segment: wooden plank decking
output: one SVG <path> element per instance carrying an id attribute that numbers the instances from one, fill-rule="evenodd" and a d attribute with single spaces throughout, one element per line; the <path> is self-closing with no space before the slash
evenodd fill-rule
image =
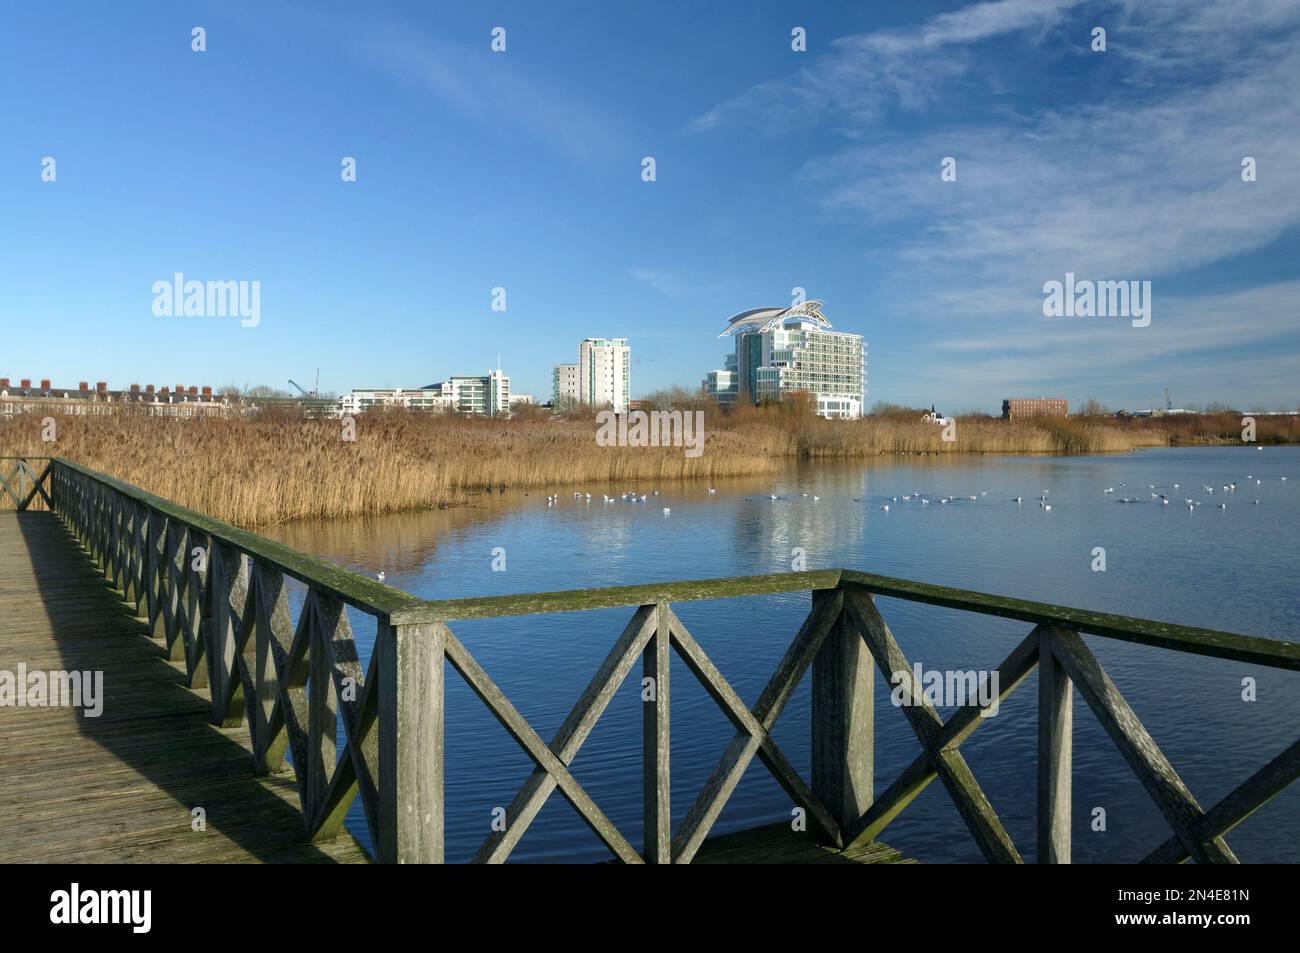
<path id="1" fill-rule="evenodd" d="M 692 862 L 698 864 L 810 864 L 814 863 L 873 864 L 916 863 L 883 843 L 873 842 L 842 851 L 820 844 L 811 832 L 793 832 L 788 822 L 780 822 L 775 824 L 708 838 Z"/>
<path id="2" fill-rule="evenodd" d="M 103 671 L 105 702 L 102 716 L 90 719 L 74 708 L 0 707 L 0 862 L 366 862 L 365 850 L 345 831 L 334 842 L 307 844 L 292 770 L 263 778 L 254 777 L 246 727 L 222 729 L 212 725 L 208 691 L 187 688 L 183 662 L 171 663 L 146 626 L 116 594 L 63 525 L 49 512 L 0 513 L 0 670 L 17 672 L 20 662 L 30 671 Z M 206 831 L 191 829 L 191 809 L 206 810 Z"/>

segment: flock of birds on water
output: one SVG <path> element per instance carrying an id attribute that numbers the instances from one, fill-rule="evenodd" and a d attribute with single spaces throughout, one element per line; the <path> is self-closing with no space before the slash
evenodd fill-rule
<path id="1" fill-rule="evenodd" d="M 1170 497 L 1166 494 L 1153 492 L 1157 489 L 1155 485 L 1148 485 L 1151 499 L 1159 499 L 1161 505 L 1169 505 Z M 1189 510 L 1193 510 L 1197 507 L 1201 506 L 1203 501 L 1188 497 L 1184 497 L 1183 502 Z M 1236 493 L 1238 486 L 1236 480 L 1222 485 L 1221 489 L 1224 494 Z M 1115 502 L 1124 503 L 1142 503 L 1141 497 L 1121 497 Z M 1202 490 L 1204 494 L 1212 495 L 1215 491 L 1215 487 L 1211 484 L 1202 484 Z M 1254 480 L 1256 486 L 1262 485 L 1263 480 L 1251 474 L 1246 475 L 1247 486 L 1250 480 Z M 1116 492 L 1115 487 L 1107 487 L 1103 493 L 1108 495 Z M 1227 510 L 1227 502 L 1221 502 L 1216 505 L 1220 509 Z M 1260 505 L 1260 499 L 1252 499 L 1252 505 Z M 1176 490 L 1181 488 L 1179 484 L 1173 484 L 1172 488 Z M 1284 483 L 1288 478 L 1281 475 L 1280 480 Z M 1117 486 L 1124 487 L 1125 483 L 1120 482 Z"/>
<path id="2" fill-rule="evenodd" d="M 602 493 L 600 499 L 601 505 L 618 503 L 645 504 L 652 497 L 659 497 L 660 493 L 657 489 L 647 494 L 630 490 L 614 497 Z M 891 505 L 900 502 L 930 505 L 933 499 L 917 491 L 900 496 L 892 496 L 879 508 L 883 512 L 890 512 Z M 963 502 L 978 502 L 980 498 L 989 496 L 987 491 L 982 491 L 977 495 L 960 496 L 954 495 L 938 497 L 937 502 L 942 505 Z M 1168 505 L 1171 501 L 1170 494 L 1157 492 L 1158 484 L 1147 484 L 1150 500 L 1158 500 L 1161 505 Z M 1049 490 L 1045 487 L 1037 499 L 1040 509 L 1051 512 L 1053 504 L 1049 499 Z M 573 499 L 586 503 L 595 502 L 591 492 L 573 492 Z M 1203 500 L 1184 496 L 1183 503 L 1190 511 L 1202 505 Z M 1140 496 L 1120 496 L 1115 502 L 1128 504 L 1144 502 Z M 1238 482 L 1222 483 L 1222 491 L 1225 495 L 1237 492 Z M 558 493 L 545 497 L 548 508 L 558 506 L 560 498 Z M 772 493 L 767 496 L 772 502 L 780 502 L 796 498 Z M 820 502 L 821 496 L 803 492 L 799 497 L 815 503 Z M 1202 484 L 1202 493 L 1213 496 L 1216 488 L 1211 484 Z M 1256 486 L 1262 485 L 1262 479 L 1247 473 L 1246 480 L 1247 485 L 1253 480 Z M 1116 494 L 1116 486 L 1108 486 L 1102 495 Z M 1025 498 L 1018 496 L 1007 500 L 1020 506 Z M 666 517 L 671 516 L 671 507 L 664 506 L 661 513 Z M 1219 502 L 1217 508 L 1227 510 L 1227 502 Z M 716 488 L 708 488 L 708 495 L 714 495 L 718 492 Z M 1174 483 L 1171 490 L 1180 490 L 1180 484 Z M 853 503 L 862 502 L 861 497 L 853 497 Z M 1118 482 L 1117 487 L 1126 488 L 1126 483 Z M 747 502 L 753 501 L 755 497 L 745 496 Z M 1259 505 L 1260 501 L 1254 498 L 1253 505 Z M 1285 482 L 1288 478 L 1281 475 L 1280 480 Z"/>
<path id="3" fill-rule="evenodd" d="M 644 493 L 628 490 L 614 497 L 601 493 L 600 500 L 602 505 L 623 503 L 640 505 L 660 496 L 659 489 Z M 901 496 L 891 496 L 879 507 L 882 512 L 891 512 L 891 505 L 899 502 L 926 505 L 933 503 L 931 498 L 916 490 Z M 977 502 L 988 495 L 988 490 L 966 496 L 950 495 L 936 498 L 941 506 L 963 502 Z M 1150 501 L 1159 501 L 1160 505 L 1170 505 L 1172 497 L 1167 493 L 1157 492 L 1160 488 L 1157 484 L 1146 484 Z M 1044 512 L 1053 510 L 1048 488 L 1043 488 L 1037 500 L 1039 506 Z M 573 500 L 587 504 L 594 502 L 593 493 L 578 491 L 572 494 Z M 1184 497 L 1182 502 L 1190 512 L 1201 506 L 1204 501 L 1191 497 Z M 1239 485 L 1237 481 L 1221 484 L 1221 492 L 1226 496 L 1236 493 Z M 1139 496 L 1126 496 L 1117 497 L 1116 503 L 1132 504 L 1146 502 Z M 1244 481 L 1247 488 L 1252 481 L 1256 487 L 1263 485 L 1263 479 L 1247 473 Z M 1117 488 L 1126 488 L 1125 481 L 1103 489 L 1103 496 L 1115 495 Z M 546 496 L 546 506 L 551 509 L 559 504 L 560 493 Z M 1211 496 L 1217 491 L 1214 484 L 1201 484 L 1202 495 Z M 772 492 L 767 498 L 774 502 L 794 500 L 795 496 L 782 496 Z M 798 498 L 818 503 L 822 497 L 803 491 Z M 1023 504 L 1023 496 L 1017 496 L 1006 501 L 1019 505 Z M 671 507 L 665 506 L 661 510 L 664 517 L 671 516 Z M 1227 502 L 1218 502 L 1217 508 L 1224 511 L 1228 508 Z M 717 495 L 718 489 L 710 487 L 707 491 L 710 496 Z M 385 573 L 379 572 L 375 577 L 382 583 L 385 579 Z M 1180 484 L 1174 483 L 1170 489 L 1181 490 Z M 862 497 L 852 497 L 854 503 L 862 502 Z M 747 495 L 744 500 L 751 502 L 757 498 Z M 1260 505 L 1260 499 L 1252 499 L 1251 504 Z M 1279 481 L 1286 482 L 1288 477 L 1282 474 Z"/>

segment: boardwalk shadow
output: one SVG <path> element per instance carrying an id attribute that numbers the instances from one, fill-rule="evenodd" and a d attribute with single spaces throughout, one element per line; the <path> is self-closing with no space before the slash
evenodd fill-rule
<path id="1" fill-rule="evenodd" d="M 19 860 L 25 849 L 48 861 L 228 862 L 232 861 L 327 862 L 361 856 L 346 834 L 335 844 L 315 846 L 306 840 L 293 773 L 255 778 L 245 730 L 214 727 L 207 692 L 188 689 L 186 675 L 167 660 L 164 647 L 114 590 L 61 522 L 50 513 L 0 514 L 5 574 L 0 576 L 0 599 L 7 603 L 0 626 L 0 668 L 15 670 L 21 661 L 29 671 L 103 672 L 103 714 L 94 718 L 75 708 L 0 709 L 6 752 L 7 795 L 0 795 L 0 805 L 21 821 L 11 829 L 0 819 L 0 851 L 5 860 Z M 194 831 L 194 810 L 201 807 L 206 829 Z M 30 568 L 24 581 L 21 567 L 25 561 Z"/>

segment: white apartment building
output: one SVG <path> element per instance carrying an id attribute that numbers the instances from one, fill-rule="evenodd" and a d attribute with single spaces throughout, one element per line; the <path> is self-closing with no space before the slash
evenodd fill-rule
<path id="1" fill-rule="evenodd" d="M 580 401 L 579 373 L 579 364 L 556 364 L 553 372 L 552 405 L 557 409 L 575 404 Z"/>
<path id="2" fill-rule="evenodd" d="M 707 372 L 701 386 L 703 392 L 724 407 L 733 407 L 737 397 L 739 381 L 736 362 L 736 354 L 724 355 L 724 368 Z"/>
<path id="3" fill-rule="evenodd" d="M 481 377 L 453 377 L 442 385 L 443 392 L 450 395 L 453 407 L 458 413 L 492 417 L 509 415 L 510 399 L 509 378 L 499 369 Z"/>
<path id="4" fill-rule="evenodd" d="M 366 412 L 372 409 L 398 408 L 445 412 L 452 408 L 450 398 L 442 393 L 443 385 L 438 384 L 419 388 L 373 388 L 355 389 L 339 398 L 340 413 L 352 415 Z"/>
<path id="5" fill-rule="evenodd" d="M 618 413 L 625 413 L 628 409 L 630 397 L 630 349 L 625 338 L 587 338 L 580 343 L 578 369 L 580 403 L 588 405 L 611 408 Z"/>
<path id="6" fill-rule="evenodd" d="M 734 335 L 735 353 L 727 357 L 726 369 L 710 372 L 703 387 L 721 402 L 747 400 L 757 403 L 800 391 L 814 395 L 818 415 L 831 418 L 860 418 L 866 391 L 866 347 L 860 335 L 835 331 L 820 310 L 823 302 L 811 300 L 790 308 L 759 308 L 734 315 L 720 336 Z"/>
<path id="7" fill-rule="evenodd" d="M 508 376 L 496 369 L 483 376 L 454 376 L 445 382 L 417 388 L 388 388 L 354 389 L 339 399 L 339 411 L 344 414 L 355 414 L 388 407 L 483 416 L 508 416 L 511 400 Z"/>

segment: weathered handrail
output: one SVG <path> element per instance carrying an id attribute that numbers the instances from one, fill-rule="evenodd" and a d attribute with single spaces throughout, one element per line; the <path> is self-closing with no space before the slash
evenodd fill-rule
<path id="1" fill-rule="evenodd" d="M 1295 643 L 1017 599 L 843 569 L 828 569 L 774 574 L 498 596 L 414 602 L 394 612 L 394 619 L 402 622 L 441 621 L 493 618 L 631 606 L 662 601 L 691 601 L 848 587 L 883 596 L 1053 626 L 1130 642 L 1300 671 L 1300 643 Z"/>
<path id="2" fill-rule="evenodd" d="M 52 458 L 59 467 L 91 479 L 115 491 L 127 500 L 143 505 L 195 533 L 216 538 L 239 549 L 242 553 L 371 615 L 385 614 L 421 601 L 416 597 L 275 541 L 200 513 L 63 458 Z"/>
<path id="3" fill-rule="evenodd" d="M 227 726 L 248 721 L 257 773 L 279 772 L 290 749 L 308 838 L 322 841 L 338 834 L 351 801 L 360 796 L 380 861 L 442 861 L 444 660 L 456 670 L 537 765 L 507 810 L 505 829 L 490 835 L 474 859 L 504 861 L 552 792 L 559 789 L 616 857 L 627 862 L 690 862 L 749 764 L 758 756 L 826 842 L 842 848 L 874 839 L 934 778 L 942 781 L 984 855 L 991 861 L 1019 863 L 1022 858 L 957 748 L 981 723 L 979 702 L 960 707 L 946 722 L 939 717 L 874 603 L 878 595 L 1015 619 L 1035 626 L 997 670 L 1000 703 L 1039 667 L 1038 860 L 1069 862 L 1072 691 L 1078 689 L 1176 833 L 1148 861 L 1236 862 L 1221 836 L 1300 775 L 1299 740 L 1207 812 L 1201 808 L 1084 643 L 1081 633 L 1290 670 L 1300 670 L 1300 644 L 976 593 L 849 570 L 831 570 L 484 598 L 424 601 L 60 458 L 50 458 L 36 481 L 40 493 L 164 642 L 173 661 L 184 660 L 192 685 L 211 687 L 214 721 Z M 450 621 L 633 606 L 638 608 L 550 744 L 539 737 L 449 628 Z M 811 590 L 812 609 L 754 707 L 746 706 L 678 618 L 670 603 Z M 579 785 L 567 768 L 638 658 L 642 662 L 643 691 L 645 843 L 637 852 Z M 675 834 L 669 815 L 669 652 L 675 650 L 736 727 L 736 735 Z M 913 704 L 901 707 L 924 750 L 877 799 L 873 790 L 873 662 L 888 679 L 904 677 Z M 803 675 L 812 667 L 813 782 L 805 784 L 774 742 L 770 731 Z M 363 675 L 344 605 L 378 618 L 376 648 Z M 296 624 L 286 603 L 285 575 L 305 583 L 308 593 Z M 339 719 L 348 742 L 340 756 L 334 745 Z M 18 470 L 38 477 L 28 457 Z"/>

